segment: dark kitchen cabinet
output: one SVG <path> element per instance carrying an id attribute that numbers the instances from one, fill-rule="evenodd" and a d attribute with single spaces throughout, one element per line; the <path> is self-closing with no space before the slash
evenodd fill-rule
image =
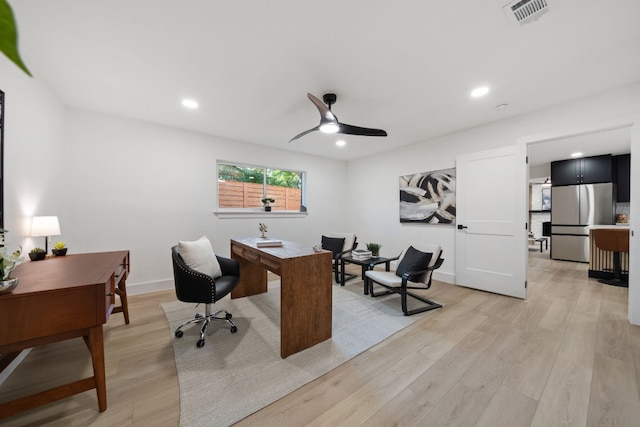
<path id="1" fill-rule="evenodd" d="M 611 155 L 602 155 L 604 156 L 585 157 L 585 158 L 556 161 L 551 163 L 551 181 L 553 186 L 560 186 L 582 184 L 588 184 L 609 182 L 613 182 L 613 160 Z"/>
<path id="2" fill-rule="evenodd" d="M 614 156 L 616 169 L 617 198 L 616 202 L 630 202 L 630 154 L 626 154 L 624 155 Z"/>

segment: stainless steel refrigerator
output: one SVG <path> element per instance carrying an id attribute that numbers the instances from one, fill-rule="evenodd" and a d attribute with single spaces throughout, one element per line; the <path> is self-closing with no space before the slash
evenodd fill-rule
<path id="1" fill-rule="evenodd" d="M 614 223 L 613 183 L 602 183 L 600 184 L 587 184 L 567 186 L 552 187 L 551 192 L 551 259 L 584 262 L 589 262 L 589 225 L 609 225 Z"/>

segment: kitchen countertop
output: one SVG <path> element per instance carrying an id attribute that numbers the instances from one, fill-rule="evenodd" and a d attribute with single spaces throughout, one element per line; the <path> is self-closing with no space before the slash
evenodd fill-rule
<path id="1" fill-rule="evenodd" d="M 618 223 L 614 225 L 592 225 L 587 227 L 587 228 L 592 229 L 615 229 L 619 228 L 628 227 L 630 226 L 630 223 Z"/>

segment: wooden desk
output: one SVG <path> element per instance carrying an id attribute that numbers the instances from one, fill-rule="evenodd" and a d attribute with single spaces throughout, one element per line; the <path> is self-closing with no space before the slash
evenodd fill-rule
<path id="1" fill-rule="evenodd" d="M 129 251 L 110 252 L 70 255 L 20 264 L 12 274 L 20 280 L 18 286 L 12 293 L 0 295 L 0 354 L 15 352 L 34 347 L 78 337 L 83 337 L 91 355 L 94 376 L 80 380 L 33 395 L 0 404 L 0 419 L 8 416 L 91 389 L 96 387 L 99 412 L 105 411 L 107 406 L 103 338 L 103 325 L 115 307 L 115 295 L 118 289 L 123 290 L 129 271 Z"/>
<path id="2" fill-rule="evenodd" d="M 281 276 L 281 357 L 284 358 L 330 338 L 332 333 L 332 257 L 329 251 L 314 252 L 313 247 L 285 241 L 282 247 L 257 248 L 256 244 L 261 238 L 231 239 L 231 257 L 240 263 L 240 283 L 231 294 L 232 299 L 267 292 L 267 270 Z"/>

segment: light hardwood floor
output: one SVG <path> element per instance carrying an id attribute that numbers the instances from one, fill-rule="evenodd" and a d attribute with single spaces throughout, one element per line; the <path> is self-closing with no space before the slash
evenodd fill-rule
<path id="1" fill-rule="evenodd" d="M 288 396 L 239 422 L 236 426 L 393 426 L 640 426 L 640 328 L 627 322 L 627 289 L 603 285 L 587 277 L 586 264 L 549 261 L 547 254 L 531 253 L 529 271 L 529 298 L 524 301 L 436 282 L 428 295 L 446 306 L 423 316 L 418 322 Z M 160 303 L 176 299 L 172 291 L 130 297 L 131 324 L 126 327 L 120 315 L 114 315 L 105 326 L 108 400 L 108 411 L 98 414 L 94 390 L 0 421 L 2 426 L 177 426 L 179 422 L 179 393 L 170 335 Z M 64 382 L 81 370 L 83 375 L 90 373 L 90 360 L 81 340 L 74 340 L 35 349 L 0 388 L 0 401 Z"/>

